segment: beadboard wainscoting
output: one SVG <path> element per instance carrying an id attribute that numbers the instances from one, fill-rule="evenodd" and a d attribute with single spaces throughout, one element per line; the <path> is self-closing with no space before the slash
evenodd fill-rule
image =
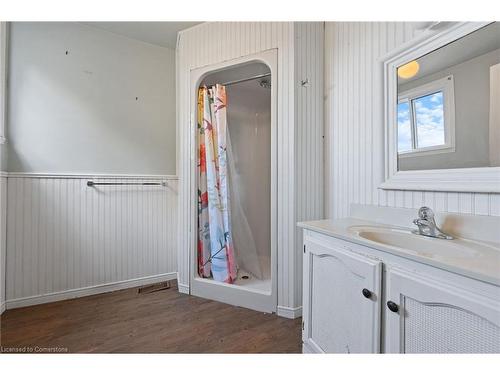
<path id="1" fill-rule="evenodd" d="M 162 176 L 62 175 L 25 174 L 9 173 L 7 185 L 7 246 L 6 269 L 6 309 L 115 290 L 177 278 L 177 263 L 176 239 L 177 229 L 177 176 Z M 166 181 L 166 186 L 122 185 L 118 186 L 87 186 L 87 180 L 102 182 L 155 182 Z"/>
<path id="2" fill-rule="evenodd" d="M 364 22 L 338 23 L 327 22 L 325 26 L 325 170 L 325 194 L 326 216 L 330 218 L 348 217 L 351 203 L 407 208 L 417 208 L 425 204 L 437 211 L 483 215 L 500 215 L 500 194 L 419 191 L 383 190 L 378 187 L 384 180 L 383 79 L 383 72 L 381 58 L 392 50 L 409 41 L 423 31 L 419 29 L 423 23 Z"/>
<path id="3" fill-rule="evenodd" d="M 324 98 L 323 94 L 324 70 L 324 22 L 294 22 L 295 44 L 294 43 L 295 54 L 294 66 L 295 76 L 294 82 L 295 96 L 294 112 L 296 138 L 295 151 L 295 206 L 295 249 L 298 259 L 294 264 L 295 268 L 293 275 L 297 283 L 294 300 L 297 301 L 294 306 L 279 304 L 278 309 L 278 315 L 290 318 L 302 317 L 302 287 L 303 229 L 296 226 L 296 222 L 320 219 L 324 218 L 324 193 L 323 189 L 324 167 Z"/>
<path id="4" fill-rule="evenodd" d="M 190 268 L 190 236 L 185 234 L 188 227 L 191 233 L 197 229 L 191 227 L 191 190 L 194 186 L 190 173 L 194 156 L 191 152 L 191 105 L 194 99 L 190 97 L 192 91 L 190 74 L 192 70 L 273 49 L 277 50 L 278 59 L 277 80 L 277 221 L 277 272 L 278 314 L 293 317 L 300 316 L 302 301 L 302 255 L 301 232 L 296 226 L 297 221 L 323 218 L 323 42 L 324 26 L 322 22 L 301 23 L 287 22 L 208 22 L 180 32 L 178 38 L 177 59 L 178 137 L 179 211 L 178 257 L 179 263 L 179 291 L 189 292 Z"/>

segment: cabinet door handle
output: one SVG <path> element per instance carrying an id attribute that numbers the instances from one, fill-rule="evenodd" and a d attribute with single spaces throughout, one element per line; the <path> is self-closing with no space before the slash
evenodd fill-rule
<path id="1" fill-rule="evenodd" d="M 398 312 L 399 309 L 397 304 L 396 303 L 392 301 L 388 301 L 387 303 L 387 307 L 393 312 Z"/>
<path id="2" fill-rule="evenodd" d="M 362 291 L 362 293 L 364 297 L 369 299 L 370 297 L 371 299 L 372 294 L 373 293 L 369 290 L 365 288 L 363 288 Z"/>

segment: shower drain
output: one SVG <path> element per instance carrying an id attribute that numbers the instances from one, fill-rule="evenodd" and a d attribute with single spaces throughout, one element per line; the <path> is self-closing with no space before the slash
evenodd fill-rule
<path id="1" fill-rule="evenodd" d="M 249 277 L 248 275 L 244 275 L 240 278 L 245 280 L 250 278 Z"/>

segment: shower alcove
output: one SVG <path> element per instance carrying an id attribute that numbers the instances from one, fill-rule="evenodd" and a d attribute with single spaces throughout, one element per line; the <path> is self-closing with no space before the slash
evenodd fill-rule
<path id="1" fill-rule="evenodd" d="M 277 221 L 276 202 L 277 173 L 276 168 L 276 50 L 270 50 L 265 52 L 214 66 L 205 67 L 191 71 L 192 94 L 193 102 L 191 123 L 193 127 L 192 150 L 192 229 L 192 243 L 190 255 L 191 271 L 191 294 L 202 297 L 266 312 L 275 312 L 277 304 L 277 250 L 275 234 Z M 217 84 L 223 85 L 226 91 L 227 141 L 227 161 L 229 201 L 229 214 L 237 274 L 235 280 L 231 283 L 214 280 L 211 274 L 202 274 L 199 269 L 199 264 L 207 264 L 198 253 L 198 244 L 200 224 L 198 218 L 198 191 L 200 184 L 199 164 L 198 91 L 200 87 L 212 87 Z"/>

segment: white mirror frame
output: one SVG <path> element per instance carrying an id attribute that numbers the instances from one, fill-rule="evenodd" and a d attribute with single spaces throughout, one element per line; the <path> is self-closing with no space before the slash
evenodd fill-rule
<path id="1" fill-rule="evenodd" d="M 496 193 L 500 192 L 500 167 L 459 168 L 451 169 L 420 170 L 408 171 L 398 171 L 397 136 L 397 67 L 416 59 L 487 25 L 492 22 L 458 22 L 456 23 L 440 23 L 423 32 L 420 36 L 387 55 L 383 58 L 384 80 L 384 113 L 385 135 L 385 182 L 380 185 L 380 189 L 401 190 L 443 191 Z"/>

